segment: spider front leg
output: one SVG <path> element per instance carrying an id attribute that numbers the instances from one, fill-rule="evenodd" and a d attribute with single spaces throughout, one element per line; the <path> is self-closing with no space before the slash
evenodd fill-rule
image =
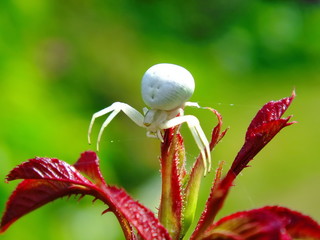
<path id="1" fill-rule="evenodd" d="M 201 108 L 199 104 L 196 102 L 187 102 L 183 105 L 186 107 L 190 107 Z"/>
<path id="2" fill-rule="evenodd" d="M 163 136 L 162 135 L 161 130 L 157 130 L 156 132 L 148 131 L 147 132 L 147 137 L 151 138 L 155 138 L 161 140 L 159 141 L 164 142 Z"/>
<path id="3" fill-rule="evenodd" d="M 110 112 L 112 112 L 111 113 L 104 122 L 101 128 L 100 129 L 97 142 L 97 151 L 99 151 L 99 145 L 103 131 L 117 114 L 121 111 L 122 111 L 135 123 L 139 126 L 144 127 L 143 122 L 144 118 L 142 114 L 135 109 L 129 105 L 121 102 L 116 102 L 112 104 L 112 105 L 93 114 L 89 127 L 88 134 L 88 141 L 90 145 L 91 143 L 91 137 L 90 139 L 92 129 L 95 119 L 104 115 Z"/>
<path id="4" fill-rule="evenodd" d="M 198 119 L 194 116 L 190 115 L 185 115 L 187 116 L 179 116 L 169 120 L 159 125 L 160 129 L 165 129 L 170 128 L 183 123 L 186 122 L 200 151 L 202 157 L 204 168 L 204 175 L 206 175 L 211 169 L 211 159 L 210 148 L 209 143 L 201 127 Z"/>

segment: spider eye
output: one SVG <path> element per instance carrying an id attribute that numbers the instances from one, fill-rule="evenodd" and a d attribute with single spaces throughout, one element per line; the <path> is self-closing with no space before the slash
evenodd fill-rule
<path id="1" fill-rule="evenodd" d="M 169 111 L 179 107 L 189 99 L 192 95 L 194 91 L 195 85 L 194 80 L 190 72 L 184 68 L 180 66 L 174 64 L 164 63 L 160 63 L 149 68 L 144 75 L 142 79 L 142 96 L 144 101 L 146 105 L 154 109 L 165 110 Z"/>

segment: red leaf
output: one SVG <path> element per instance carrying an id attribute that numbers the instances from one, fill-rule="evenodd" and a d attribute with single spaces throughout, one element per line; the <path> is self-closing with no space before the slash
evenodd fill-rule
<path id="1" fill-rule="evenodd" d="M 21 164 L 14 168 L 8 175 L 6 179 L 10 181 L 18 179 L 45 179 L 50 180 L 65 181 L 78 184 L 91 185 L 93 184 L 90 181 L 81 175 L 74 167 L 63 161 L 53 158 L 52 159 L 48 158 L 44 158 L 36 157 L 38 158 L 28 160 L 28 161 Z"/>
<path id="2" fill-rule="evenodd" d="M 90 151 L 82 153 L 80 158 L 74 166 L 80 171 L 84 173 L 100 184 L 97 190 L 99 194 L 98 198 L 107 204 L 110 208 L 110 209 L 117 217 L 126 236 L 132 235 L 131 230 L 131 226 L 135 227 L 142 238 L 147 240 L 150 239 L 171 239 L 166 229 L 161 225 L 159 221 L 150 210 L 130 197 L 124 190 L 111 186 L 106 185 L 99 168 L 99 160 L 95 152 Z M 133 236 L 131 236 L 132 240 Z"/>
<path id="3" fill-rule="evenodd" d="M 170 234 L 173 239 L 179 239 L 181 229 L 182 209 L 182 203 L 181 180 L 185 172 L 184 166 L 185 162 L 184 144 L 181 136 L 179 132 L 176 132 L 178 128 L 171 128 L 165 130 L 164 141 L 161 146 L 161 164 L 162 186 L 161 200 L 159 210 L 159 218 L 160 222 L 164 225 Z"/>
<path id="4" fill-rule="evenodd" d="M 101 173 L 99 165 L 99 159 L 94 151 L 87 151 L 82 153 L 80 158 L 79 159 L 73 166 L 79 171 L 83 173 L 89 177 L 97 184 L 99 184 L 106 185 L 105 181 Z"/>
<path id="5" fill-rule="evenodd" d="M 278 101 L 272 101 L 264 105 L 254 118 L 249 126 L 247 131 L 244 145 L 239 152 L 226 176 L 219 182 L 215 182 L 213 187 L 211 189 L 210 195 L 207 201 L 205 210 L 203 212 L 197 225 L 196 229 L 191 238 L 192 239 L 196 239 L 206 230 L 209 225 L 213 223 L 217 213 L 221 209 L 236 176 L 246 167 L 248 163 L 282 128 L 293 123 L 288 123 L 290 117 L 283 119 L 280 118 L 290 105 L 296 94 L 293 92 L 291 97 L 285 98 Z"/>
<path id="6" fill-rule="evenodd" d="M 61 197 L 73 194 L 94 194 L 91 188 L 92 183 L 77 172 L 75 168 L 62 161 L 57 159 L 41 158 L 34 158 L 20 165 L 12 170 L 7 177 L 8 181 L 19 179 L 26 179 L 18 185 L 16 189 L 12 194 L 7 202 L 6 209 L 2 218 L 1 225 L 1 232 L 3 232 L 15 221 L 26 214 L 42 206 L 43 205 Z"/>
<path id="7" fill-rule="evenodd" d="M 235 179 L 235 175 L 227 174 L 220 182 L 218 179 L 214 179 L 216 180 L 213 185 L 211 189 L 210 195 L 206 203 L 206 205 L 205 209 L 202 213 L 199 221 L 198 222 L 197 226 L 190 239 L 191 240 L 199 239 L 199 238 L 213 222 L 217 214 L 222 207 L 225 200 L 228 194 L 229 190 L 232 185 L 233 180 Z"/>
<path id="8" fill-rule="evenodd" d="M 293 92 L 291 97 L 284 98 L 278 101 L 271 101 L 264 105 L 254 118 L 248 128 L 246 135 L 245 142 L 235 159 L 230 170 L 234 174 L 238 175 L 256 155 L 281 129 L 293 123 L 288 123 L 290 117 L 285 118 L 281 118 L 281 117 L 290 105 L 296 94 Z"/>
<path id="9" fill-rule="evenodd" d="M 309 217 L 301 214 L 301 213 L 290 210 L 291 209 L 275 206 L 270 207 L 266 207 L 243 212 L 239 212 L 223 218 L 216 223 L 211 225 L 198 240 L 211 239 L 209 240 L 222 239 L 231 239 L 262 240 L 277 239 L 281 240 L 300 239 L 320 239 L 320 225 Z"/>
<path id="10" fill-rule="evenodd" d="M 320 239 L 320 226 L 318 223 L 308 216 L 302 214 L 296 211 L 291 210 L 287 208 L 275 206 L 270 206 L 272 207 L 265 207 L 265 210 L 266 209 L 279 217 L 282 221 L 288 233 L 292 238 L 297 239 Z"/>
<path id="11" fill-rule="evenodd" d="M 108 187 L 104 193 L 111 197 L 112 203 L 107 204 L 111 207 L 111 205 L 116 208 L 131 225 L 135 227 L 142 238 L 146 240 L 170 240 L 171 238 L 168 233 L 166 229 L 162 226 L 158 220 L 151 211 L 141 204 L 131 198 L 124 190 L 113 187 Z"/>
<path id="12" fill-rule="evenodd" d="M 1 226 L 0 233 L 4 232 L 10 225 L 23 216 L 32 211 L 56 199 L 64 196 L 68 196 L 72 194 L 91 194 L 89 189 L 79 186 L 75 185 L 65 182 L 27 179 L 23 181 L 18 185 L 16 189 L 12 194 L 7 203 L 5 212 L 2 218 L 0 228 Z"/>
<path id="13" fill-rule="evenodd" d="M 221 219 L 216 223 L 211 225 L 205 232 L 201 237 L 197 238 L 197 240 L 217 240 L 221 239 L 238 240 L 268 240 L 272 239 L 283 240 L 287 240 L 292 239 L 287 235 L 281 220 L 277 216 L 273 214 L 269 211 L 265 209 L 256 209 L 258 210 L 253 210 L 241 212 L 236 213 Z"/>
<path id="14" fill-rule="evenodd" d="M 221 132 L 222 124 L 222 117 L 218 111 L 214 109 L 208 107 L 205 109 L 207 109 L 214 113 L 216 116 L 218 120 L 218 123 L 213 130 L 211 135 L 210 147 L 211 152 L 214 148 L 220 141 L 225 135 L 228 130 L 228 128 Z"/>
<path id="15" fill-rule="evenodd" d="M 165 228 L 160 224 L 158 220 L 151 211 L 142 205 L 135 201 L 123 190 L 112 187 L 106 185 L 100 173 L 97 155 L 93 152 L 84 152 L 75 166 L 100 184 L 96 185 L 81 175 L 76 168 L 58 159 L 40 158 L 31 159 L 15 168 L 10 172 L 7 178 L 8 181 L 19 179 L 27 179 L 20 183 L 9 199 L 7 203 L 5 212 L 2 218 L 0 232 L 4 232 L 12 223 L 24 215 L 55 199 L 73 194 L 91 195 L 107 204 L 112 212 L 116 215 L 127 239 L 136 239 L 132 232 L 131 225 L 135 227 L 140 235 L 144 239 L 171 239 Z"/>

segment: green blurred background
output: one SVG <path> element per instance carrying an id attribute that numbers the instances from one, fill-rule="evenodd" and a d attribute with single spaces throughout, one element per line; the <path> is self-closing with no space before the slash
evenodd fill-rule
<path id="1" fill-rule="evenodd" d="M 297 97 L 288 111 L 298 123 L 283 130 L 256 158 L 238 179 L 220 216 L 243 210 L 269 205 L 283 205 L 305 213 L 320 221 L 320 160 L 319 129 L 320 82 L 320 7 L 313 1 L 244 1 L 236 0 L 196 1 L 94 0 L 41 0 L 2 0 L 0 4 L 0 127 L 0 179 L 4 179 L 6 175 L 15 165 L 35 156 L 56 157 L 73 164 L 82 151 L 95 148 L 87 144 L 87 129 L 92 114 L 116 101 L 126 102 L 139 110 L 144 107 L 140 94 L 140 81 L 143 74 L 153 64 L 164 62 L 179 64 L 191 71 L 196 81 L 196 90 L 191 100 L 217 109 L 224 116 L 224 127 L 230 126 L 229 132 L 213 153 L 214 168 L 221 159 L 226 161 L 226 171 L 243 143 L 244 135 L 249 122 L 264 103 L 288 96 L 296 89 Z M 134 197 L 154 210 L 158 206 L 160 190 L 159 156 L 159 141 L 145 137 L 145 130 L 134 125 L 124 114 L 120 114 L 109 126 L 104 134 L 100 155 L 103 172 L 108 183 L 122 186 Z M 88 196 L 79 202 L 72 197 L 55 201 L 19 220 L 0 238 L 6 240 L 20 239 L 31 240 L 45 239 L 80 240 L 123 239 L 120 228 L 112 214 L 100 215 L 106 207 L 99 203 L 91 204 L 92 198 Z M 187 109 L 186 113 L 197 115 L 207 135 L 216 124 L 215 119 L 209 111 L 198 109 Z M 197 155 L 197 149 L 186 126 L 181 129 L 185 138 L 189 165 Z M 8 184 L 0 182 L 0 211 L 3 212 L 6 200 L 19 181 Z M 198 216 L 202 209 L 213 178 L 212 172 L 204 181 L 199 204 Z M 94 140 L 103 119 L 95 125 L 93 136 Z"/>

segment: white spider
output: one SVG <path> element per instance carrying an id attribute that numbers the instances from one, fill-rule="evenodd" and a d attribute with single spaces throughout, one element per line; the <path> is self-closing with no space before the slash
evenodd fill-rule
<path id="1" fill-rule="evenodd" d="M 153 66 L 147 70 L 142 79 L 142 96 L 145 104 L 152 109 L 144 108 L 142 114 L 132 107 L 125 103 L 119 102 L 115 102 L 110 106 L 100 111 L 93 114 L 90 124 L 88 134 L 88 142 L 91 142 L 90 138 L 91 132 L 95 119 L 110 112 L 111 113 L 104 122 L 99 133 L 97 143 L 97 150 L 99 150 L 99 145 L 103 131 L 117 114 L 122 111 L 135 123 L 139 126 L 147 129 L 147 136 L 160 139 L 163 142 L 162 130 L 176 126 L 186 122 L 194 138 L 197 145 L 200 150 L 203 161 L 204 169 L 204 176 L 211 168 L 211 159 L 209 143 L 200 125 L 199 121 L 195 116 L 183 114 L 185 106 L 199 107 L 198 103 L 187 102 L 194 92 L 195 85 L 194 80 L 190 72 L 181 66 L 166 63 L 162 63 Z"/>

